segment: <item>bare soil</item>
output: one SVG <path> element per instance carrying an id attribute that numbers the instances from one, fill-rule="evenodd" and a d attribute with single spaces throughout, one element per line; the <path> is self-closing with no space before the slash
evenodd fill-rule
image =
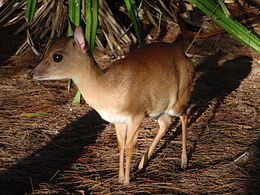
<path id="1" fill-rule="evenodd" d="M 83 192 L 87 194 L 256 194 L 260 192 L 260 150 L 243 166 L 234 166 L 233 161 L 247 150 L 254 143 L 260 140 L 260 120 L 259 116 L 260 90 L 260 82 L 259 53 L 254 52 L 242 45 L 226 34 L 222 34 L 206 39 L 197 40 L 188 53 L 192 60 L 197 65 L 197 74 L 195 86 L 192 95 L 188 133 L 188 148 L 189 164 L 186 170 L 180 170 L 181 140 L 179 119 L 174 119 L 171 127 L 158 146 L 155 154 L 144 171 L 138 171 L 137 166 L 141 157 L 157 132 L 158 126 L 154 119 L 147 119 L 143 122 L 132 162 L 131 183 L 125 187 L 117 182 L 118 166 L 118 151 L 114 126 L 101 119 L 98 114 L 85 103 L 77 106 L 70 104 L 76 91 L 74 86 L 69 93 L 67 89 L 67 81 L 50 81 L 40 82 L 32 81 L 28 76 L 28 72 L 39 63 L 38 57 L 33 54 L 30 49 L 18 56 L 14 56 L 14 52 L 24 38 L 23 36 L 13 36 L 11 29 L 0 31 L 0 79 L 0 194 L 79 194 Z M 96 57 L 98 61 L 103 59 L 105 54 L 97 52 Z M 172 33 L 173 29 L 168 29 L 168 35 Z M 170 38 L 165 38 L 164 41 L 171 41 Z"/>

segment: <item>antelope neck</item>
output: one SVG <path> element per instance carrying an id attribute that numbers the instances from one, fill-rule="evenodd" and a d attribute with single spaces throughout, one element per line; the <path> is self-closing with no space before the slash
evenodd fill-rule
<path id="1" fill-rule="evenodd" d="M 73 79 L 79 90 L 83 96 L 87 103 L 95 109 L 97 109 L 97 102 L 99 105 L 99 98 L 101 98 L 105 95 L 104 92 L 105 87 L 103 82 L 102 81 L 102 74 L 103 76 L 102 70 L 92 57 L 89 58 L 89 57 L 84 60 L 85 63 L 80 65 L 77 76 Z"/>
<path id="2" fill-rule="evenodd" d="M 78 70 L 76 75 L 73 79 L 72 77 L 73 80 L 80 89 L 81 86 L 85 88 L 93 84 L 98 83 L 99 78 L 102 73 L 102 69 L 99 66 L 95 61 L 91 55 L 91 57 L 87 57 L 86 55 L 86 59 L 81 60 L 85 62 L 86 63 L 81 63 L 78 68 Z"/>

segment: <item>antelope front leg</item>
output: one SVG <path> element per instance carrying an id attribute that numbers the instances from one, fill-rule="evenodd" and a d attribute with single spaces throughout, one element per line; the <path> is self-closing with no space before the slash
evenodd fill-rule
<path id="1" fill-rule="evenodd" d="M 124 171 L 124 154 L 125 148 L 126 132 L 126 125 L 124 124 L 115 124 L 116 133 L 118 142 L 119 154 L 119 177 L 118 181 L 121 183 L 125 182 L 124 181 L 124 176 L 125 178 Z"/>
<path id="2" fill-rule="evenodd" d="M 187 159 L 186 146 L 187 126 L 187 122 L 188 118 L 186 114 L 184 114 L 181 116 L 180 117 L 182 125 L 182 148 L 181 163 L 181 168 L 183 169 L 187 168 Z"/>

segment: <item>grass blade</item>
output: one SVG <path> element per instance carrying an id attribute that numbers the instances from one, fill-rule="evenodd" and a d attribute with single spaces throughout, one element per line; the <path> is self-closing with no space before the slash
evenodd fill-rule
<path id="1" fill-rule="evenodd" d="M 81 5 L 81 0 L 69 0 L 69 16 L 70 20 L 74 25 L 78 26 L 80 25 L 80 21 Z"/>
<path id="2" fill-rule="evenodd" d="M 96 0 L 86 0 L 86 27 L 85 31 L 86 39 L 89 45 L 90 51 L 92 53 L 93 53 L 95 44 L 96 37 L 96 33 L 98 24 L 98 1 Z"/>
<path id="3" fill-rule="evenodd" d="M 73 104 L 74 104 L 77 103 L 75 104 L 80 103 L 81 98 L 81 94 L 80 91 L 77 91 L 77 92 L 73 100 Z"/>
<path id="4" fill-rule="evenodd" d="M 92 23 L 93 19 L 91 18 L 93 18 L 92 13 L 92 0 L 86 0 L 86 26 L 85 33 L 86 39 L 90 47 L 91 40 L 92 34 L 91 36 L 92 30 Z"/>
<path id="5" fill-rule="evenodd" d="M 257 51 L 260 52 L 260 39 L 249 31 L 249 30 L 234 19 L 230 17 L 227 17 L 223 11 L 219 7 L 219 5 L 216 5 L 213 1 L 209 0 L 189 0 L 192 2 L 202 11 L 209 16 L 218 24 L 228 32 L 234 37 L 248 46 Z"/>
<path id="6" fill-rule="evenodd" d="M 74 13 L 75 17 L 74 24 L 77 26 L 81 25 L 80 24 L 81 10 L 81 0 L 76 0 L 74 1 L 75 3 L 75 15 Z"/>
<path id="7" fill-rule="evenodd" d="M 37 0 L 27 0 L 26 3 L 25 15 L 29 22 L 33 20 L 36 8 Z"/>
<path id="8" fill-rule="evenodd" d="M 224 13 L 226 17 L 230 17 L 230 13 L 224 3 L 223 0 L 218 0 L 218 2 L 220 5 L 222 9 L 222 10 Z"/>
<path id="9" fill-rule="evenodd" d="M 76 26 L 80 26 L 81 12 L 81 5 L 82 1 L 80 0 L 69 0 L 69 17 L 70 19 L 68 27 L 68 31 L 67 35 L 70 36 L 72 36 L 73 32 L 72 30 L 70 21 Z M 81 94 L 78 90 L 77 93 L 74 98 L 73 101 L 73 103 L 80 103 L 81 95 Z M 70 90 L 71 83 L 72 83 L 70 79 L 68 82 L 68 90 Z"/>
<path id="10" fill-rule="evenodd" d="M 32 118 L 33 117 L 37 117 L 41 116 L 48 115 L 48 113 L 36 112 L 38 113 L 25 113 L 24 116 Z"/>
<path id="11" fill-rule="evenodd" d="M 69 17 L 72 22 L 76 21 L 75 20 L 75 5 L 74 0 L 69 0 Z"/>
<path id="12" fill-rule="evenodd" d="M 98 23 L 98 2 L 97 0 L 93 0 L 92 3 L 92 11 L 93 9 L 92 16 L 93 14 L 92 19 L 92 30 L 91 35 L 90 48 L 90 52 L 93 53 L 95 44 L 96 36 L 97 29 Z"/>
<path id="13" fill-rule="evenodd" d="M 144 44 L 143 43 L 141 30 L 141 26 L 139 21 L 139 17 L 138 16 L 136 7 L 135 2 L 134 0 L 125 0 L 125 3 L 128 11 L 130 15 L 131 20 L 133 24 L 136 34 L 139 44 L 140 45 Z"/>

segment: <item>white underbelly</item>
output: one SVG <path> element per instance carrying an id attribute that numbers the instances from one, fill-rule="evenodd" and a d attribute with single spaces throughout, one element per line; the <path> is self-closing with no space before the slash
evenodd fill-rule
<path id="1" fill-rule="evenodd" d="M 132 119 L 131 115 L 129 115 L 126 113 L 119 112 L 112 109 L 107 109 L 103 110 L 99 110 L 97 111 L 102 118 L 103 119 L 111 123 L 127 123 L 131 121 Z M 171 116 L 179 117 L 180 115 L 176 113 L 171 109 L 169 109 L 164 111 L 158 112 L 156 112 L 148 114 L 149 117 L 154 118 L 158 117 L 163 114 L 167 114 Z"/>
<path id="2" fill-rule="evenodd" d="M 163 111 L 159 112 L 151 113 L 150 112 L 149 117 L 154 118 L 158 117 L 163 114 L 167 114 L 171 116 L 179 117 L 180 115 L 176 113 L 171 109 Z"/>
<path id="3" fill-rule="evenodd" d="M 99 110 L 98 112 L 99 114 L 102 118 L 103 119 L 111 123 L 126 123 L 132 120 L 132 117 L 128 115 L 126 115 L 116 112 L 112 110 L 113 111 L 109 110 Z"/>

